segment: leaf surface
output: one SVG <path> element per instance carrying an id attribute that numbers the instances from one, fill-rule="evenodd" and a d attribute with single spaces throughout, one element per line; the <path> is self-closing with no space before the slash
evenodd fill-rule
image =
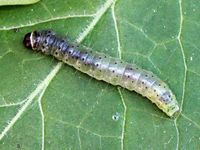
<path id="1" fill-rule="evenodd" d="M 33 5 L 21 6 L 8 6 L 0 8 L 0 46 L 0 119 L 0 150 L 17 149 L 82 149 L 113 150 L 122 149 L 126 150 L 137 149 L 198 149 L 200 145 L 200 85 L 200 69 L 199 65 L 200 57 L 200 2 L 196 0 L 185 1 L 163 0 L 121 0 L 115 2 L 114 0 L 50 1 L 44 0 Z M 69 42 L 77 42 L 93 49 L 138 65 L 145 69 L 152 71 L 168 84 L 174 92 L 182 111 L 179 117 L 174 120 L 168 117 L 149 101 L 136 93 L 95 80 L 67 65 L 61 63 L 51 57 L 45 56 L 40 53 L 36 53 L 23 47 L 22 41 L 25 34 L 34 30 L 41 30 L 43 29 L 52 29 L 59 35 L 67 37 Z"/>
<path id="2" fill-rule="evenodd" d="M 1 0 L 0 2 L 0 6 L 7 5 L 23 5 L 32 4 L 37 2 L 40 0 Z"/>

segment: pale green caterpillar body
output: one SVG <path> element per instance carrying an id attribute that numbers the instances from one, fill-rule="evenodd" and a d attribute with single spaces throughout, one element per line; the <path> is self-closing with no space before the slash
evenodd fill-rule
<path id="1" fill-rule="evenodd" d="M 137 65 L 128 63 L 123 61 L 118 58 L 114 58 L 105 54 L 90 50 L 86 49 L 81 49 L 77 46 L 70 45 L 62 38 L 57 37 L 52 31 L 48 30 L 42 31 L 34 31 L 25 35 L 24 42 L 25 47 L 36 51 L 40 51 L 45 54 L 52 55 L 59 60 L 60 60 L 69 65 L 70 65 L 84 73 L 85 73 L 94 78 L 98 80 L 102 80 L 113 85 L 117 85 L 127 89 L 131 91 L 135 91 L 145 97 L 146 97 L 154 103 L 164 112 L 171 117 L 176 117 L 179 112 L 179 107 L 177 102 L 175 96 L 170 89 L 164 82 L 151 72 L 140 68 Z"/>

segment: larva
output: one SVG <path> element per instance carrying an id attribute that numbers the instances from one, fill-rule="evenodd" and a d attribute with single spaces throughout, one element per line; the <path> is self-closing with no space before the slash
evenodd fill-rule
<path id="1" fill-rule="evenodd" d="M 25 47 L 37 51 L 41 51 L 45 54 L 52 55 L 58 59 L 69 65 L 70 65 L 79 70 L 98 80 L 102 80 L 107 82 L 113 85 L 118 85 L 127 89 L 131 91 L 135 91 L 140 94 L 146 97 L 156 104 L 158 108 L 159 108 L 169 116 L 172 117 L 176 117 L 179 112 L 179 107 L 177 102 L 175 96 L 166 84 L 155 75 L 151 72 L 142 69 L 134 64 L 130 64 L 119 59 L 108 56 L 102 53 L 97 52 L 85 49 L 81 50 L 78 47 L 71 45 L 62 38 L 57 37 L 53 31 L 47 30 L 42 31 L 34 31 L 26 34 L 23 42 Z"/>

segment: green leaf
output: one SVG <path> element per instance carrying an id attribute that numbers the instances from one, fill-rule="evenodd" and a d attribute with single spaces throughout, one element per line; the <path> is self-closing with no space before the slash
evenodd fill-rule
<path id="1" fill-rule="evenodd" d="M 40 0 L 0 0 L 0 6 L 7 5 L 23 5 L 32 4 L 37 2 Z"/>
<path id="2" fill-rule="evenodd" d="M 122 149 L 126 150 L 139 149 L 198 149 L 200 145 L 200 83 L 200 69 L 199 65 L 200 57 L 200 3 L 196 0 L 185 1 L 163 0 L 126 0 L 116 1 L 112 0 L 52 1 L 44 0 L 33 5 L 1 7 L 0 14 L 0 78 L 0 150 L 25 149 L 80 149 L 84 150 L 92 149 L 113 150 Z M 97 51 L 100 51 L 112 56 L 119 57 L 128 62 L 133 62 L 146 69 L 152 71 L 169 84 L 176 96 L 182 112 L 174 121 L 167 116 L 148 100 L 134 92 L 128 91 L 122 88 L 113 86 L 101 81 L 97 81 L 67 65 L 60 63 L 53 58 L 25 49 L 22 42 L 24 36 L 27 32 L 43 29 L 53 29 L 57 34 L 68 37 L 70 42 L 78 42 Z"/>

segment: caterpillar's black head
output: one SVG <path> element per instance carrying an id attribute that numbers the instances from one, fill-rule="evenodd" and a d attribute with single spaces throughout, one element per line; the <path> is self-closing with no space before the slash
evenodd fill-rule
<path id="1" fill-rule="evenodd" d="M 31 34 L 33 33 L 30 32 L 26 34 L 23 41 L 24 46 L 29 49 L 32 49 L 31 38 Z"/>
<path id="2" fill-rule="evenodd" d="M 51 45 L 54 40 L 54 32 L 50 30 L 44 30 L 40 31 L 35 31 L 27 33 L 24 38 L 23 42 L 25 47 L 29 49 L 31 49 L 37 51 L 41 51 L 47 53 L 51 52 L 46 50 L 49 48 L 48 47 L 48 45 Z"/>
<path id="3" fill-rule="evenodd" d="M 38 49 L 38 43 L 39 45 L 38 40 L 38 39 L 40 36 L 40 32 L 34 31 L 32 32 L 30 32 L 25 35 L 23 42 L 25 47 L 29 49 L 36 50 Z"/>

